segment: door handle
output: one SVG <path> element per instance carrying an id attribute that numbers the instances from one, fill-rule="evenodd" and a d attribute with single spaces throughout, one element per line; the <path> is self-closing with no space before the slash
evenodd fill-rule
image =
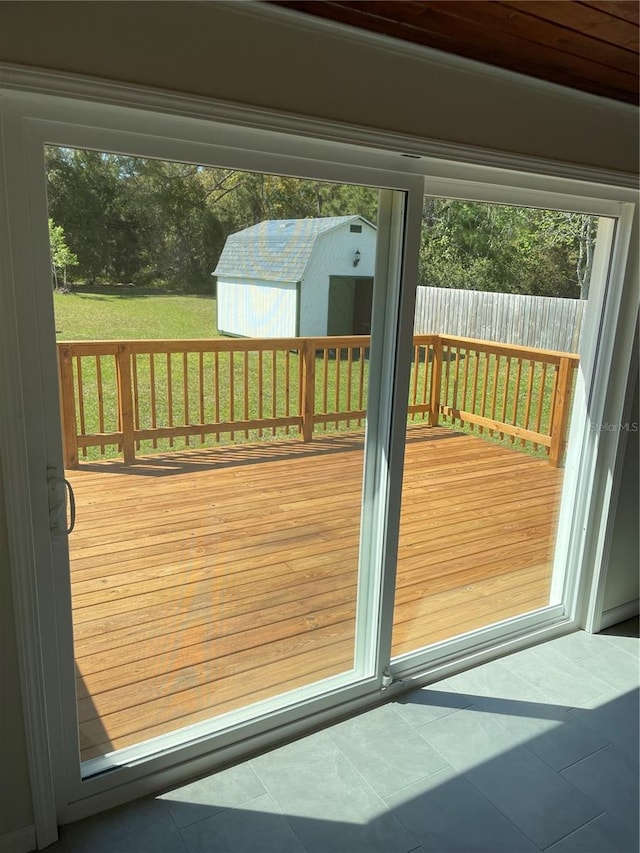
<path id="1" fill-rule="evenodd" d="M 69 506 L 70 518 L 68 527 L 66 530 L 66 536 L 70 535 L 73 531 L 76 521 L 76 505 L 74 492 L 71 483 L 66 478 L 62 478 L 65 486 L 68 492 Z"/>
<path id="2" fill-rule="evenodd" d="M 54 469 L 48 469 L 49 503 L 50 529 L 53 534 L 62 535 L 70 535 L 75 527 L 76 519 L 76 504 L 75 497 L 71 483 L 64 477 L 59 477 Z M 68 494 L 70 517 L 69 524 L 62 529 L 60 526 L 60 514 L 66 507 L 66 494 Z M 64 489 L 61 496 L 58 490 L 61 484 Z"/>

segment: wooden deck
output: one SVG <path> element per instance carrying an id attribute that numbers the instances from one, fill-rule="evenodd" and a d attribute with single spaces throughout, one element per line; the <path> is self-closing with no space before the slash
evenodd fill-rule
<path id="1" fill-rule="evenodd" d="M 296 440 L 198 450 L 140 459 L 134 466 L 104 460 L 67 473 L 76 494 L 79 521 L 70 541 L 80 740 L 84 760 L 352 668 L 362 472 L 362 436 L 342 436 L 305 443 Z M 543 460 L 442 428 L 411 427 L 408 436 L 393 646 L 394 656 L 547 604 L 562 473 Z"/>

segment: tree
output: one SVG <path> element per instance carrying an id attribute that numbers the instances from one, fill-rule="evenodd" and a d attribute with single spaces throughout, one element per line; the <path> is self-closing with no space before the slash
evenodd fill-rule
<path id="1" fill-rule="evenodd" d="M 101 280 L 113 282 L 130 280 L 134 271 L 138 268 L 144 224 L 139 218 L 143 213 L 127 191 L 130 182 L 129 163 L 134 159 L 93 151 L 48 147 L 46 153 L 49 212 L 54 221 L 63 226 L 68 245 L 78 258 L 78 276 L 91 283 Z"/>
<path id="2" fill-rule="evenodd" d="M 74 267 L 78 265 L 78 258 L 69 248 L 66 242 L 63 227 L 55 225 L 53 219 L 49 218 L 48 222 L 51 263 L 55 289 L 60 290 L 59 273 L 62 273 L 63 279 L 63 286 L 66 290 L 67 280 L 67 272 L 70 267 Z"/>
<path id="3" fill-rule="evenodd" d="M 567 212 L 449 200 L 426 198 L 423 210 L 423 226 L 419 268 L 421 283 L 432 286 L 577 298 L 587 298 L 596 234 L 596 224 L 593 217 Z"/>
<path id="4" fill-rule="evenodd" d="M 213 285 L 211 276 L 228 235 L 267 219 L 284 219 L 359 214 L 376 223 L 378 191 L 372 188 L 338 184 L 281 176 L 134 157 L 87 150 L 48 147 L 46 153 L 49 211 L 53 220 L 63 228 L 66 242 L 77 258 L 77 277 L 91 283 L 162 284 L 182 291 L 206 291 Z"/>

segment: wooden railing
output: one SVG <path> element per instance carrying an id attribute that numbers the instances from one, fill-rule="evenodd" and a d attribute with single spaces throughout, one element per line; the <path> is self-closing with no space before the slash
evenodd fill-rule
<path id="1" fill-rule="evenodd" d="M 126 464 L 134 461 L 137 452 L 224 440 L 265 440 L 273 436 L 295 434 L 310 442 L 319 428 L 323 433 L 362 427 L 366 412 L 370 337 L 363 336 L 317 338 L 109 341 L 58 343 L 60 389 L 65 465 L 69 469 L 95 453 L 121 453 Z M 577 355 L 436 335 L 415 336 L 408 410 L 409 422 L 446 423 L 513 442 L 544 448 L 553 466 L 561 464 Z"/>

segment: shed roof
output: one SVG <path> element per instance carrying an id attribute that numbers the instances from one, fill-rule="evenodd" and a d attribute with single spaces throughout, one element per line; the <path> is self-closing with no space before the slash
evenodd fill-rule
<path id="1" fill-rule="evenodd" d="M 301 280 L 317 239 L 320 235 L 347 223 L 359 220 L 374 228 L 366 219 L 357 215 L 348 216 L 279 220 L 267 220 L 228 236 L 217 266 L 213 275 L 280 281 L 297 282 Z"/>

